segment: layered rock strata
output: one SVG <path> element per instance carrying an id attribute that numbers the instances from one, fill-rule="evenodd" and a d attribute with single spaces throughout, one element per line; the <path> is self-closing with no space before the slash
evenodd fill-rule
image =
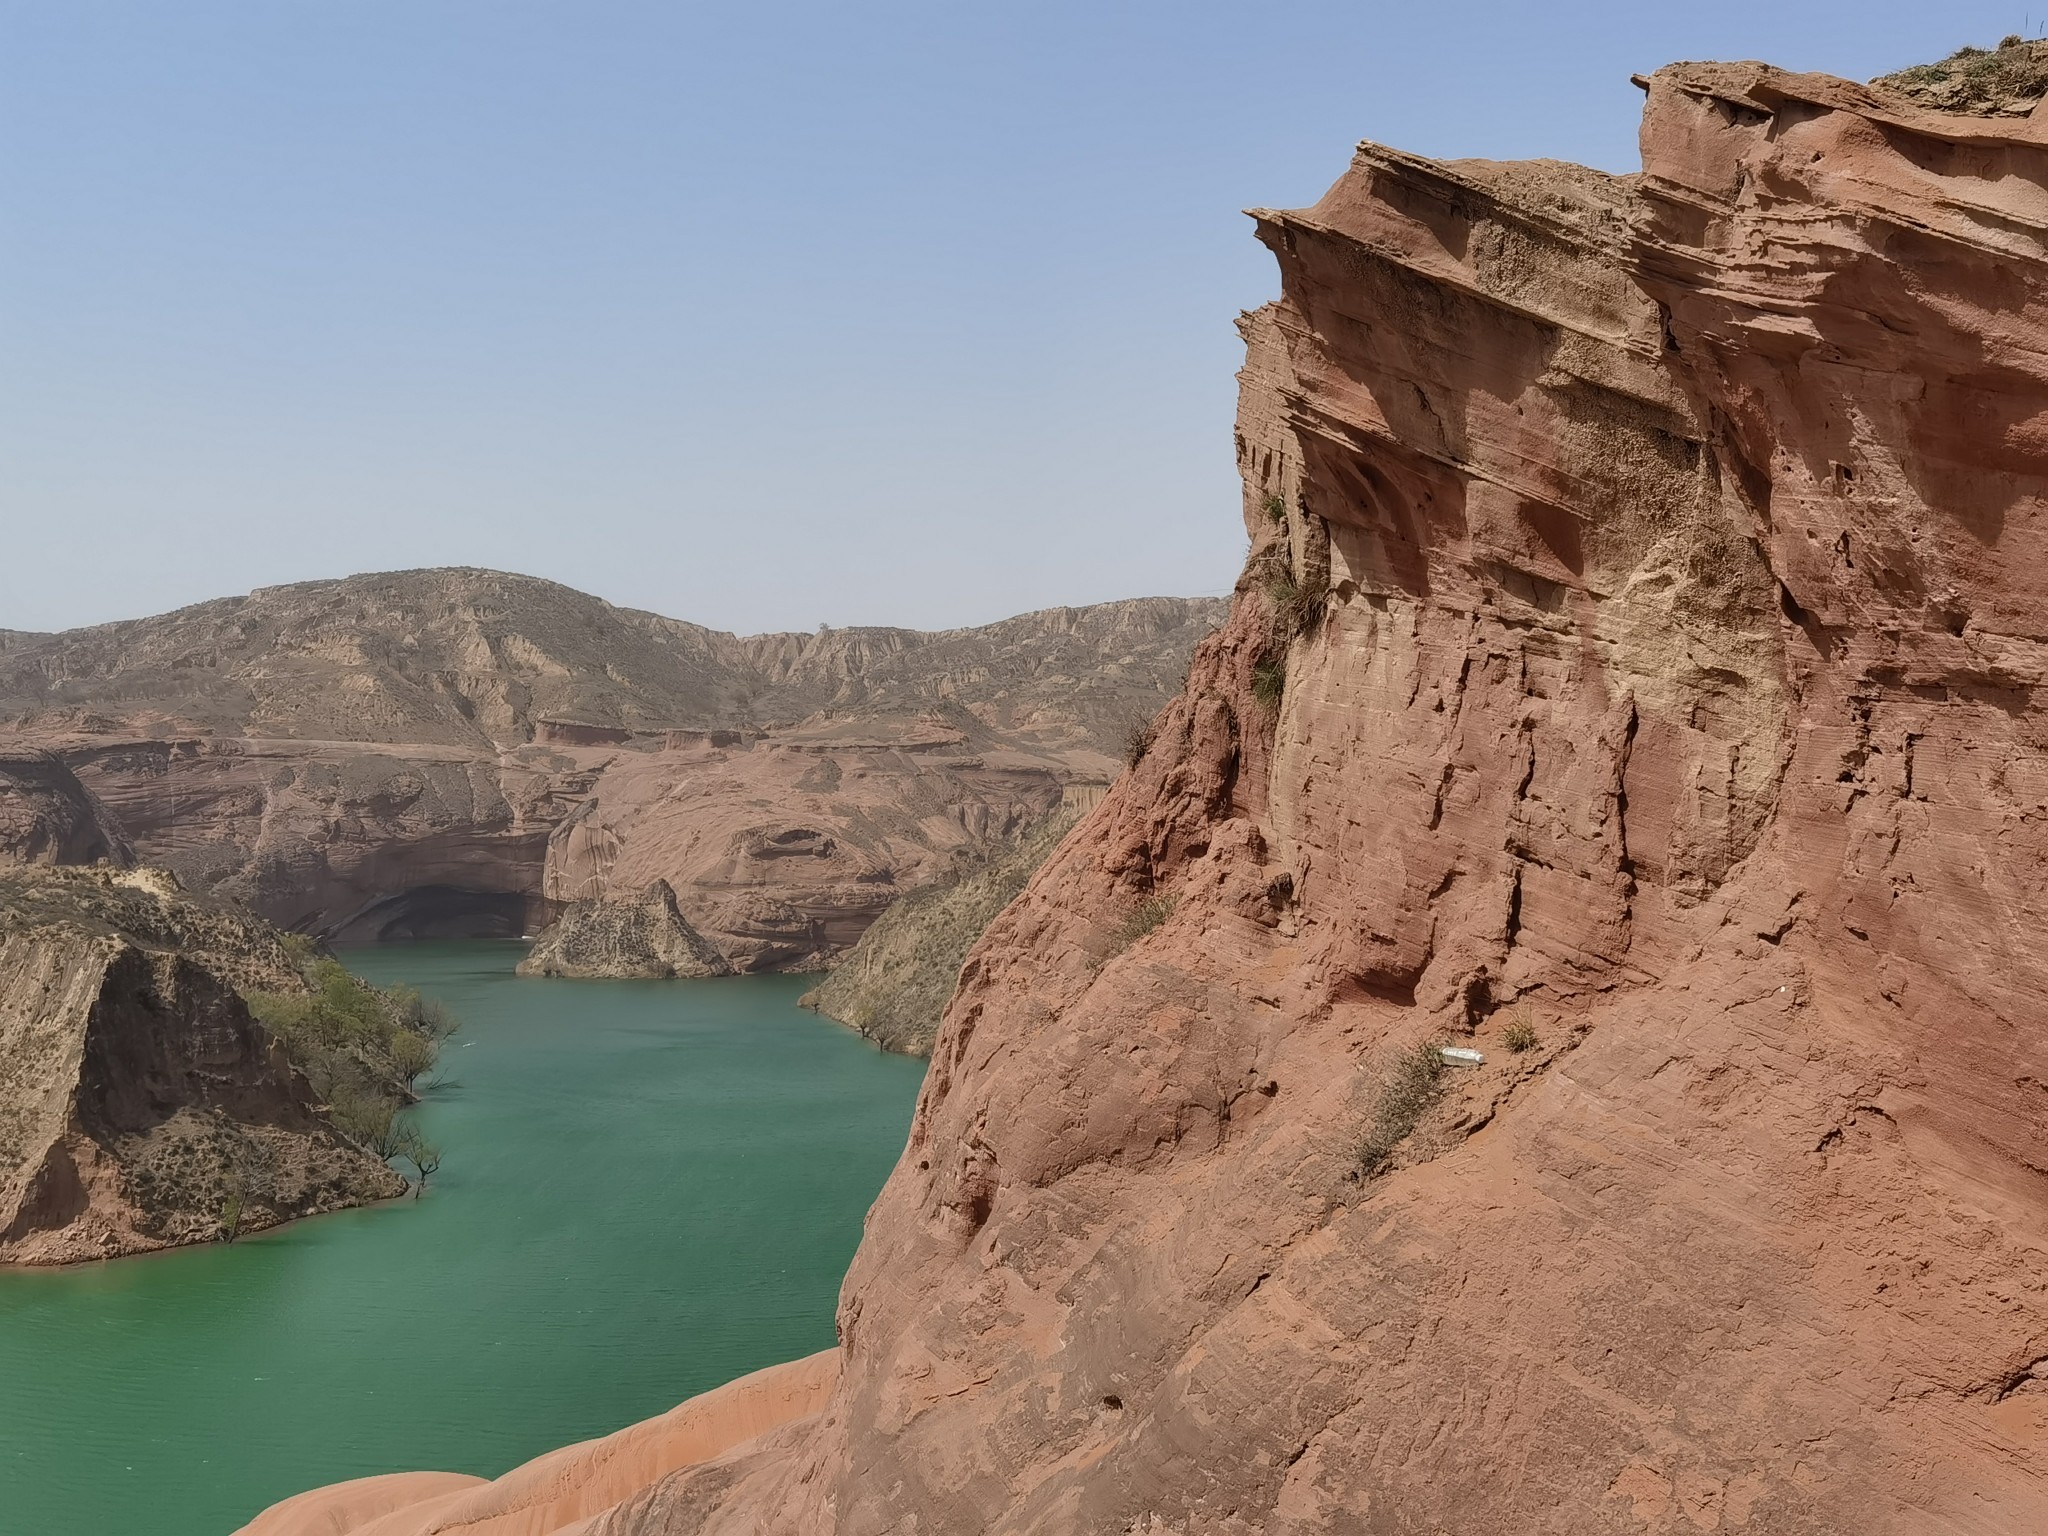
<path id="1" fill-rule="evenodd" d="M 799 1000 L 801 1005 L 852 1027 L 887 1051 L 928 1057 L 967 954 L 997 915 L 1014 899 L 1075 824 L 1073 815 L 1059 814 L 1025 831 L 954 874 L 904 898 L 885 912 L 837 963 L 828 977 Z"/>
<path id="2" fill-rule="evenodd" d="M 123 868 L 134 863 L 133 851 L 106 810 L 61 759 L 49 752 L 31 751 L 0 755 L 0 863 L 25 863 L 43 865 L 90 865 L 104 863 Z"/>
<path id="3" fill-rule="evenodd" d="M 663 979 L 730 975 L 733 967 L 683 918 L 674 892 L 665 881 L 656 881 L 636 900 L 616 898 L 577 902 L 541 936 L 516 969 L 519 975 L 570 978 Z"/>
<path id="4" fill-rule="evenodd" d="M 1935 111 L 1895 92 L 1754 65 L 1676 65 L 1648 78 L 1639 177 L 1544 163 L 1433 163 L 1371 145 L 1313 209 L 1257 216 L 1282 273 L 1282 299 L 1247 318 L 1239 445 L 1256 556 L 1227 628 L 1207 642 L 1147 753 L 976 945 L 946 1014 L 904 1157 L 873 1211 L 841 1301 L 842 1376 L 827 1408 L 796 1436 L 659 1480 L 578 1529 L 588 1532 L 1358 1533 L 2013 1533 L 2048 1525 L 2048 979 L 2036 940 L 2048 918 L 2048 516 L 2048 126 Z M 1415 1049 L 1450 1039 L 1482 1064 L 1424 1075 L 1390 1141 L 1384 1113 Z"/>
<path id="5" fill-rule="evenodd" d="M 0 1263 L 55 1264 L 216 1239 L 226 1224 L 245 1231 L 395 1195 L 406 1187 L 398 1174 L 336 1133 L 274 1040 L 250 1015 L 236 988 L 304 989 L 295 964 L 266 926 L 184 903 L 160 874 L 17 869 L 0 873 Z"/>
<path id="6" fill-rule="evenodd" d="M 898 895 L 951 868 L 954 859 L 1108 783 L 1128 725 L 1155 712 L 1178 683 L 1196 638 L 1222 619 L 1221 602 L 1155 599 L 1051 611 L 951 633 L 868 628 L 741 638 L 610 605 L 554 584 L 485 570 L 404 572 L 270 589 L 149 619 L 48 636 L 12 636 L 0 650 L 0 754 L 51 754 L 145 861 L 175 869 L 190 888 L 241 901 L 280 925 L 342 940 L 533 933 L 573 901 L 636 896 L 655 879 L 670 883 L 690 920 L 740 969 L 811 968 L 845 948 Z M 90 842 L 84 834 L 12 832 L 14 799 L 0 772 L 0 843 Z"/>

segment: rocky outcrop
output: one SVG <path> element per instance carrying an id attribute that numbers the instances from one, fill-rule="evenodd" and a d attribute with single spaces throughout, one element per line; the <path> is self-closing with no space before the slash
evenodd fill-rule
<path id="1" fill-rule="evenodd" d="M 2034 939 L 2048 921 L 2047 616 L 2040 571 L 2048 472 L 2048 133 L 2037 119 L 1959 117 L 1882 89 L 1755 66 L 1679 65 L 1648 78 L 1639 178 L 1549 164 L 1433 163 L 1370 145 L 1315 208 L 1258 215 L 1284 295 L 1247 320 L 1239 441 L 1255 555 L 1228 627 L 1207 642 L 1145 755 L 974 948 L 944 1021 L 905 1154 L 873 1212 L 841 1301 L 843 1373 L 828 1409 L 792 1439 L 654 1482 L 582 1529 L 621 1533 L 1142 1532 L 2003 1533 L 2047 1527 L 2048 980 Z M 1481 1058 L 1467 1069 L 1398 1070 L 1445 1039 Z"/>
<path id="2" fill-rule="evenodd" d="M 1904 96 L 1918 104 L 1944 111 L 1979 116 L 2027 117 L 2048 95 L 2048 40 L 2009 35 L 1994 50 L 1967 46 L 1944 60 L 1903 70 L 1874 82 L 1890 94 Z"/>
<path id="3" fill-rule="evenodd" d="M 927 1057 L 969 950 L 1075 825 L 1072 815 L 1060 814 L 1032 827 L 950 876 L 902 899 L 870 926 L 824 981 L 801 998 L 799 1004 L 853 1027 L 887 1051 Z"/>
<path id="4" fill-rule="evenodd" d="M 133 852 L 105 809 L 59 758 L 47 752 L 33 751 L 0 755 L 0 862 L 48 865 L 133 864 Z"/>
<path id="5" fill-rule="evenodd" d="M 845 948 L 895 896 L 950 868 L 953 858 L 1110 782 L 1129 722 L 1155 712 L 1177 683 L 1196 638 L 1221 619 L 1221 603 L 1154 599 L 1038 613 L 975 629 L 936 633 L 871 628 L 741 638 L 630 610 L 533 578 L 462 570 L 411 572 L 274 588 L 149 619 L 48 636 L 16 635 L 0 648 L 0 752 L 54 753 L 146 861 L 175 869 L 190 888 L 242 901 L 280 925 L 345 940 L 531 933 L 572 902 L 636 893 L 666 879 L 692 923 L 741 969 L 816 966 Z M 0 787 L 0 852 L 9 840 L 7 794 Z"/>
<path id="6" fill-rule="evenodd" d="M 65 1263 L 215 1239 L 226 1222 L 244 1231 L 402 1193 L 404 1180 L 330 1127 L 306 1083 L 243 1003 L 236 988 L 304 989 L 294 961 L 267 926 L 185 903 L 160 873 L 19 869 L 0 872 L 0 1263 Z"/>
<path id="7" fill-rule="evenodd" d="M 637 899 L 609 898 L 577 902 L 541 936 L 515 969 L 519 975 L 570 978 L 661 979 L 730 975 L 733 967 L 682 916 L 674 892 L 665 881 L 655 881 Z"/>

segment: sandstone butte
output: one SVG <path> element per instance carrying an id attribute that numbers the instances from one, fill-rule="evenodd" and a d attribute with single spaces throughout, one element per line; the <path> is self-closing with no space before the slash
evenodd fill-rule
<path id="1" fill-rule="evenodd" d="M 1146 599 L 1035 613 L 978 628 L 940 632 L 861 628 L 743 638 L 629 609 L 535 578 L 478 570 L 426 570 L 268 588 L 155 617 L 42 636 L 0 630 L 0 857 L 88 861 L 121 847 L 201 893 L 239 901 L 278 925 L 337 940 L 525 934 L 576 902 L 637 899 L 658 880 L 674 889 L 684 916 L 737 970 L 815 969 L 845 948 L 900 894 L 952 870 L 955 859 L 1063 807 L 1093 804 L 1117 770 L 1129 730 L 1158 712 L 1179 684 L 1196 640 L 1223 620 L 1224 600 Z M 94 815 L 52 812 L 70 794 L 59 778 L 83 788 Z"/>
<path id="2" fill-rule="evenodd" d="M 500 1481 L 500 1502 L 266 1520 L 263 1536 L 321 1533 L 1337 1533 L 2018 1533 L 2048 1529 L 2048 732 L 2037 689 L 2048 683 L 2048 119 L 1945 114 L 1900 93 L 1755 65 L 1684 64 L 1649 76 L 1637 177 L 1546 163 L 1434 163 L 1368 144 L 1317 206 L 1256 216 L 1282 272 L 1282 298 L 1246 318 L 1239 440 L 1254 566 L 1145 753 L 994 924 L 962 969 L 903 1157 L 872 1212 L 841 1298 L 838 1382 L 752 1439 L 704 1438 L 601 1509 L 549 1499 L 546 1462 Z M 1384 1065 L 1400 1047 L 1447 1037 L 1484 1053 L 1374 1179 L 1353 1176 Z M 1171 894 L 1172 916 L 1119 953 L 1111 940 L 1134 905 Z M 1504 1050 L 1510 1023 L 1534 1024 L 1534 1048 Z"/>

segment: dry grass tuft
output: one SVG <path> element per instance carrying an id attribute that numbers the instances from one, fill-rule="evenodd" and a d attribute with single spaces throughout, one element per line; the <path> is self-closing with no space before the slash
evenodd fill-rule
<path id="1" fill-rule="evenodd" d="M 1268 656 L 1257 661 L 1252 668 L 1251 686 L 1254 699 L 1268 711 L 1276 710 L 1284 695 L 1286 679 L 1286 664 L 1283 656 Z"/>
<path id="2" fill-rule="evenodd" d="M 1152 897 L 1139 903 L 1125 918 L 1115 931 L 1115 951 L 1120 952 L 1130 947 L 1163 925 L 1174 913 L 1178 899 L 1170 895 Z"/>
<path id="3" fill-rule="evenodd" d="M 1448 1069 L 1435 1042 L 1423 1042 L 1399 1053 L 1392 1061 L 1375 1103 L 1372 1120 L 1357 1149 L 1357 1168 L 1360 1178 L 1371 1178 L 1385 1170 L 1397 1146 L 1409 1136 L 1442 1094 Z"/>
<path id="4" fill-rule="evenodd" d="M 2048 93 L 2048 42 L 2010 35 L 1994 50 L 1966 46 L 1943 60 L 1902 70 L 1879 78 L 1872 83 L 1913 99 L 1916 103 L 1939 110 L 1971 115 L 2022 116 Z"/>

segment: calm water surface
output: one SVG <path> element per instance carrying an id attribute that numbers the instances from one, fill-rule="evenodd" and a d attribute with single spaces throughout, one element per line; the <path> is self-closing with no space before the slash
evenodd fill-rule
<path id="1" fill-rule="evenodd" d="M 661 983 L 514 980 L 517 944 L 434 943 L 347 952 L 350 967 L 379 984 L 405 980 L 452 1005 L 464 1024 L 443 1059 L 447 1079 L 420 1113 L 446 1160 L 425 1199 L 314 1219 L 248 1240 L 61 1271 L 0 1273 L 0 1534 L 18 1536 L 223 1536 L 265 1504 L 309 1486 L 391 1469 L 437 1468 L 493 1475 L 543 1450 L 604 1433 L 741 1373 L 830 1345 L 837 1288 L 865 1214 L 901 1147 L 924 1064 L 878 1053 L 850 1032 L 795 1008 L 802 978 L 764 977 Z"/>

